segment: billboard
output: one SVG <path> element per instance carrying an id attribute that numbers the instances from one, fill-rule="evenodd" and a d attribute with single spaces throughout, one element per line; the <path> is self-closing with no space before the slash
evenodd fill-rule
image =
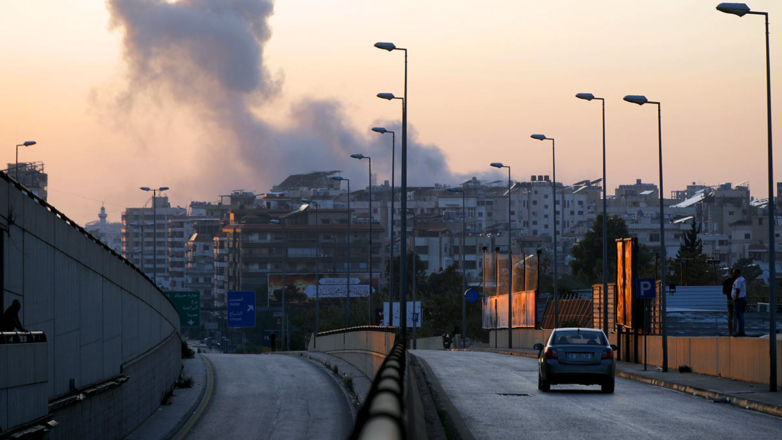
<path id="1" fill-rule="evenodd" d="M 415 302 L 407 301 L 407 306 L 406 310 L 407 314 L 407 327 L 411 328 L 414 326 L 420 328 L 423 316 L 422 315 L 422 308 L 420 300 Z M 390 310 L 389 302 L 384 302 L 383 315 L 384 316 L 382 324 L 384 326 L 400 326 L 400 302 L 394 302 L 391 323 L 388 322 Z"/>
<path id="2" fill-rule="evenodd" d="M 370 287 L 369 273 L 350 273 L 349 279 L 346 273 L 322 273 L 317 276 L 313 274 L 285 274 L 286 291 L 286 302 L 314 302 L 317 294 L 323 300 L 346 298 L 349 284 L 350 297 L 368 297 L 371 288 L 373 293 L 377 291 L 378 279 L 378 274 L 373 272 L 373 281 Z M 276 273 L 267 275 L 268 289 L 270 299 L 278 302 L 282 300 L 282 273 Z"/>
<path id="3" fill-rule="evenodd" d="M 616 324 L 632 328 L 633 326 L 633 315 L 634 293 L 636 289 L 636 282 L 634 275 L 635 239 L 630 238 L 616 240 L 617 262 L 616 315 Z"/>
<path id="4" fill-rule="evenodd" d="M 523 291 L 513 292 L 512 297 L 513 301 L 512 318 L 512 324 L 514 328 L 530 328 L 535 326 L 535 290 L 531 291 Z M 482 326 L 484 329 L 501 328 L 508 328 L 508 294 L 504 295 L 496 295 L 488 297 L 486 302 L 483 306 Z"/>

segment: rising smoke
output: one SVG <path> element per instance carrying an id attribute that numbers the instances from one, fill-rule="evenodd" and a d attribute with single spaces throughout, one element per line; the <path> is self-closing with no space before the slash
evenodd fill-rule
<path id="1" fill-rule="evenodd" d="M 264 60 L 264 47 L 272 35 L 268 20 L 273 13 L 273 2 L 269 0 L 182 0 L 172 3 L 162 0 L 108 0 L 107 4 L 111 17 L 110 29 L 124 31 L 124 51 L 129 77 L 124 90 L 112 107 L 124 113 L 131 112 L 140 98 L 163 101 L 160 96 L 173 97 L 160 106 L 184 107 L 197 118 L 197 125 L 214 138 L 202 140 L 203 169 L 192 177 L 194 186 L 225 190 L 240 182 L 251 182 L 256 189 L 267 189 L 290 174 L 313 171 L 341 169 L 363 183 L 362 168 L 349 163 L 349 154 L 357 152 L 372 155 L 374 170 L 386 170 L 391 168 L 387 137 L 360 135 L 344 122 L 349 120 L 339 102 L 331 100 L 308 100 L 295 103 L 290 110 L 292 121 L 284 128 L 276 127 L 259 115 L 282 91 L 282 80 L 269 72 Z M 411 185 L 431 185 L 435 183 L 456 183 L 464 177 L 451 173 L 442 150 L 435 146 L 416 143 L 415 129 L 409 128 L 409 172 Z M 387 127 L 401 133 L 398 122 L 386 121 Z M 220 145 L 219 154 L 210 151 L 207 146 Z M 225 176 L 236 180 L 230 183 Z M 383 171 L 381 179 L 389 174 Z"/>

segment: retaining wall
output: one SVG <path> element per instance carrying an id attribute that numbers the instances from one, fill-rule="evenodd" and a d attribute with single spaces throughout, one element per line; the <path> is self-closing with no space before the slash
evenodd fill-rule
<path id="1" fill-rule="evenodd" d="M 73 392 L 72 388 L 81 389 L 123 374 L 130 377 L 122 386 L 123 410 L 110 416 L 101 409 L 102 403 L 91 403 L 90 399 L 102 399 L 103 393 L 74 404 L 73 411 L 58 411 L 54 420 L 67 427 L 74 418 L 68 438 L 122 438 L 155 410 L 144 402 L 155 400 L 159 403 L 163 391 L 173 385 L 181 367 L 179 318 L 173 305 L 146 275 L 53 207 L 30 193 L 0 172 L 0 243 L 2 247 L 1 302 L 5 310 L 15 298 L 22 302 L 20 317 L 24 328 L 46 332 L 48 357 L 45 399 L 52 401 Z M 88 420 L 111 430 L 89 429 L 77 420 Z M 160 378 L 151 381 L 148 388 L 131 388 L 146 382 L 146 373 Z M 92 432 L 111 433 L 107 437 Z M 0 407 L 11 402 L 0 402 Z M 22 361 L 9 358 L 9 362 Z M 86 431 L 79 432 L 79 425 Z"/>
<path id="2" fill-rule="evenodd" d="M 312 339 L 307 350 L 324 352 L 342 359 L 356 367 L 372 380 L 394 344 L 395 333 L 390 331 L 366 330 L 353 330 L 348 329 L 339 332 L 322 334 L 317 337 L 317 350 Z"/>

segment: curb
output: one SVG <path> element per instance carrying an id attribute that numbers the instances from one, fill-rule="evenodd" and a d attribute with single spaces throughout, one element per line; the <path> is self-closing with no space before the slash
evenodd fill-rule
<path id="1" fill-rule="evenodd" d="M 342 389 L 351 397 L 356 405 L 354 409 L 357 410 L 363 405 L 366 395 L 361 396 L 355 391 L 355 387 L 352 391 L 348 389 L 345 382 L 347 377 L 339 373 L 333 373 L 332 366 L 325 360 L 315 357 L 310 356 L 307 354 L 300 354 L 298 357 L 312 361 L 322 365 L 328 369 L 330 374 L 338 380 Z M 282 352 L 281 355 L 285 355 L 297 357 L 295 352 Z"/>
<path id="2" fill-rule="evenodd" d="M 214 385 L 215 381 L 214 374 L 211 364 L 206 357 L 199 356 L 206 370 L 207 383 L 203 388 L 200 394 L 186 413 L 190 417 L 185 417 L 178 423 L 176 427 L 169 431 L 165 438 L 170 439 L 175 439 L 179 440 L 185 437 L 199 419 L 210 399 L 214 389 Z M 205 400 L 207 393 L 209 393 Z"/>
<path id="3" fill-rule="evenodd" d="M 436 377 L 431 368 L 425 360 L 412 354 L 409 354 L 410 358 L 415 361 L 422 370 L 424 378 L 430 389 L 431 395 L 438 409 L 444 411 L 448 416 L 448 423 L 455 432 L 456 438 L 464 440 L 474 440 L 475 438 L 462 419 L 458 411 L 448 397 L 442 386 Z M 460 351 L 470 351 L 467 349 L 460 349 Z"/>
<path id="4" fill-rule="evenodd" d="M 729 404 L 739 407 L 756 411 L 779 417 L 782 417 L 782 407 L 767 404 L 727 394 L 720 393 L 704 389 L 657 379 L 647 377 L 617 369 L 616 375 L 620 377 L 648 384 L 702 397 L 710 399 L 727 399 Z"/>
<path id="5" fill-rule="evenodd" d="M 700 388 L 658 379 L 650 378 L 630 372 L 624 371 L 616 368 L 616 376 L 627 379 L 669 389 L 710 399 L 727 399 L 729 404 L 746 409 L 750 409 L 759 412 L 779 417 L 782 417 L 782 407 L 773 405 L 766 404 L 733 395 L 720 393 Z M 496 353 L 506 355 L 529 357 L 538 357 L 535 354 L 505 350 L 489 349 L 456 349 L 453 351 L 474 351 Z"/>

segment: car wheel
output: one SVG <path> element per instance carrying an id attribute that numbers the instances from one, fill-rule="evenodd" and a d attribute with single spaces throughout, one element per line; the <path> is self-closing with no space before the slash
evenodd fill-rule
<path id="1" fill-rule="evenodd" d="M 543 380 L 542 376 L 539 373 L 538 384 L 538 389 L 543 392 L 549 392 L 550 390 L 550 383 L 547 381 Z"/>
<path id="2" fill-rule="evenodd" d="M 616 379 L 612 378 L 608 380 L 608 381 L 601 385 L 601 391 L 604 393 L 614 393 L 615 385 L 615 380 Z"/>

